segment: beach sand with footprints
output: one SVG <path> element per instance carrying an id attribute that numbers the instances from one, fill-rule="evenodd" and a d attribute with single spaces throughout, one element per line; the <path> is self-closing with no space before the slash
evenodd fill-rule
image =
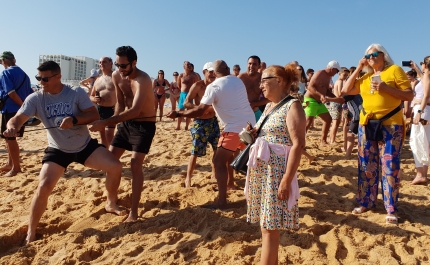
<path id="1" fill-rule="evenodd" d="M 47 209 L 38 226 L 37 240 L 25 247 L 20 246 L 26 234 L 30 202 L 38 184 L 38 176 L 44 149 L 47 145 L 45 130 L 29 132 L 19 140 L 23 172 L 12 178 L 0 177 L 0 264 L 259 264 L 261 249 L 261 235 L 259 225 L 246 223 L 246 204 L 243 192 L 246 177 L 240 174 L 236 178 L 237 190 L 228 192 L 229 208 L 223 211 L 207 209 L 201 206 L 214 200 L 217 194 L 214 190 L 217 186 L 211 178 L 211 165 L 212 149 L 204 158 L 198 158 L 195 172 L 192 180 L 193 188 L 185 189 L 183 183 L 190 151 L 191 139 L 189 132 L 174 130 L 176 122 L 166 118 L 157 124 L 157 132 L 150 152 L 145 161 L 144 171 L 145 181 L 139 211 L 139 220 L 134 223 L 122 223 L 125 217 L 107 213 L 104 209 L 106 196 L 104 174 L 73 163 L 59 181 L 50 197 Z M 330 148 L 319 147 L 321 122 L 316 120 L 316 130 L 309 131 L 307 142 L 308 152 L 317 157 L 311 164 L 303 157 L 299 168 L 298 177 L 301 196 L 299 200 L 300 214 L 300 229 L 296 231 L 282 231 L 279 255 L 279 264 L 430 264 L 430 186 L 409 186 L 415 172 L 413 158 L 407 141 L 402 153 L 402 168 L 398 226 L 385 224 L 385 213 L 380 194 L 378 208 L 358 216 L 350 213 L 356 205 L 357 169 L 356 148 L 351 159 L 346 159 L 340 150 L 342 143 Z M 127 151 L 121 159 L 123 166 L 122 179 L 119 191 L 119 205 L 127 209 L 131 208 L 131 188 L 130 155 Z M 0 156 L 3 162 L 8 158 L 3 145 Z M 26 128 L 30 130 L 43 127 L 39 126 Z M 342 133 L 336 138 L 340 143 Z"/>

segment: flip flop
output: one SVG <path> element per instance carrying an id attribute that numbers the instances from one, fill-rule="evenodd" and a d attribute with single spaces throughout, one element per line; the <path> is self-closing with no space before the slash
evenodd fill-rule
<path id="1" fill-rule="evenodd" d="M 354 208 L 352 212 L 352 214 L 356 214 L 355 215 L 364 213 L 364 212 L 368 211 L 368 209 L 364 207 L 356 207 L 358 208 Z"/>
<path id="2" fill-rule="evenodd" d="M 397 226 L 398 222 L 398 218 L 396 216 L 388 215 L 386 217 L 386 224 L 396 224 Z"/>

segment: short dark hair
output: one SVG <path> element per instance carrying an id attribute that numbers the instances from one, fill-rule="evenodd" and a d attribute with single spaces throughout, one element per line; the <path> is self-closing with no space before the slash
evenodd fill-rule
<path id="1" fill-rule="evenodd" d="M 259 57 L 255 55 L 253 55 L 249 57 L 248 60 L 252 58 L 253 59 L 254 59 L 258 60 L 258 64 L 261 64 L 261 61 Z"/>
<path id="2" fill-rule="evenodd" d="M 126 56 L 128 60 L 129 63 L 131 63 L 136 60 L 137 60 L 137 54 L 135 50 L 130 46 L 121 46 L 116 49 L 116 55 L 119 56 Z"/>
<path id="3" fill-rule="evenodd" d="M 57 74 L 61 73 L 61 69 L 59 65 L 54 61 L 45 61 L 36 69 L 41 72 L 47 71 L 51 71 L 51 73 Z"/>
<path id="4" fill-rule="evenodd" d="M 307 68 L 306 74 L 308 74 L 315 71 L 314 70 L 314 69 L 309 68 L 308 70 Z"/>
<path id="5" fill-rule="evenodd" d="M 233 67 L 233 69 L 238 68 L 240 70 L 241 69 L 239 65 L 237 64 L 236 63 Z"/>
<path id="6" fill-rule="evenodd" d="M 179 75 L 178 72 L 175 71 L 173 74 L 173 76 L 178 76 Z"/>
<path id="7" fill-rule="evenodd" d="M 417 72 L 413 69 L 411 69 L 411 70 L 407 72 L 407 75 L 411 76 L 415 78 L 417 77 Z"/>

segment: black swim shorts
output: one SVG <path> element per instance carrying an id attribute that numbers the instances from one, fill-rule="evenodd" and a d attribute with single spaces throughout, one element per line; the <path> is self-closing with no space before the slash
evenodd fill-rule
<path id="1" fill-rule="evenodd" d="M 102 120 L 109 118 L 114 115 L 114 106 L 110 107 L 108 107 L 97 105 L 97 109 L 101 119 Z"/>
<path id="2" fill-rule="evenodd" d="M 130 120 L 121 123 L 117 125 L 117 131 L 111 143 L 112 146 L 120 148 L 127 150 L 141 153 L 148 154 L 153 138 L 155 134 L 156 128 L 155 122 L 146 121 L 142 121 L 138 122 L 136 121 Z"/>
<path id="3" fill-rule="evenodd" d="M 42 160 L 42 163 L 49 162 L 53 162 L 65 168 L 66 169 L 71 162 L 76 162 L 85 165 L 85 162 L 88 158 L 97 148 L 102 147 L 104 148 L 104 146 L 98 143 L 97 139 L 91 139 L 88 143 L 86 147 L 81 151 L 76 153 L 67 153 L 55 148 L 48 147 L 44 150 L 45 154 Z"/>
<path id="4" fill-rule="evenodd" d="M 5 137 L 3 134 L 3 133 L 7 128 L 6 126 L 8 121 L 16 115 L 16 111 L 15 113 L 4 113 L 2 114 L 1 129 L 0 137 L 9 140 L 16 140 L 16 137 Z M 25 126 L 22 126 L 19 132 L 17 133 L 19 133 L 18 137 L 22 137 L 24 133 Z"/>

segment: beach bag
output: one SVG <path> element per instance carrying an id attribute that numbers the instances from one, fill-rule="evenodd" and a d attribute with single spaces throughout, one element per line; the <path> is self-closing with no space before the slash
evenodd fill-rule
<path id="1" fill-rule="evenodd" d="M 247 173 L 247 169 L 248 169 L 247 165 L 249 158 L 249 154 L 250 148 L 253 144 L 248 144 L 245 149 L 240 152 L 230 165 L 233 169 L 241 173 L 246 175 Z M 289 100 L 295 98 L 293 97 L 289 95 L 289 96 L 285 97 L 278 105 L 274 107 L 268 115 L 263 119 L 257 132 L 257 138 L 264 124 L 267 120 L 270 115 L 288 102 Z"/>
<path id="2" fill-rule="evenodd" d="M 401 105 L 397 107 L 389 113 L 387 114 L 379 120 L 374 119 L 370 119 L 366 125 L 364 125 L 365 129 L 365 132 L 366 140 L 373 141 L 379 141 L 383 140 L 382 125 L 382 123 L 386 120 L 391 117 L 399 111 L 401 110 Z M 366 113 L 364 109 L 362 109 L 362 110 L 365 116 L 367 114 Z"/>

